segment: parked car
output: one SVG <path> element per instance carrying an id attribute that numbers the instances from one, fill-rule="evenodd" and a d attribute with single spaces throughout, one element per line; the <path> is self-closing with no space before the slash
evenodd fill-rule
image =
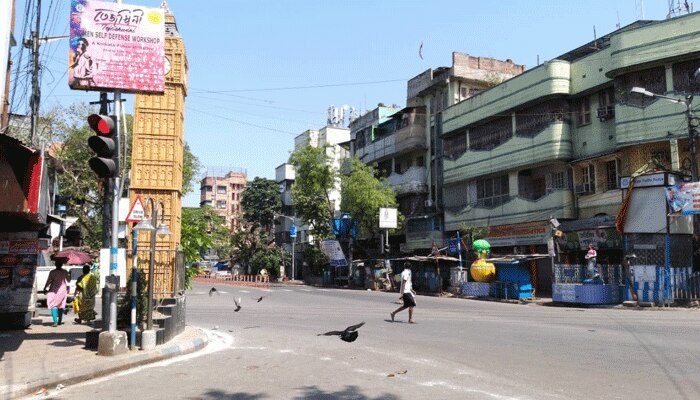
<path id="1" fill-rule="evenodd" d="M 39 266 L 36 271 L 35 286 L 37 293 L 37 301 L 43 306 L 45 306 L 47 301 L 46 292 L 43 291 L 50 271 L 56 268 L 54 266 Z M 68 294 L 67 305 L 70 305 L 73 299 L 73 295 L 75 291 L 77 280 L 82 274 L 82 266 L 67 266 L 63 268 L 69 271 L 70 280 L 68 283 Z"/>

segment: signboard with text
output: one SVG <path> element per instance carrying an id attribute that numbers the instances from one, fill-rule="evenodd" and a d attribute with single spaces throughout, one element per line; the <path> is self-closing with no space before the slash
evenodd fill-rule
<path id="1" fill-rule="evenodd" d="M 340 244 L 337 240 L 325 240 L 321 242 L 321 247 L 323 251 L 329 259 L 330 264 L 336 267 L 342 267 L 348 265 Z"/>
<path id="2" fill-rule="evenodd" d="M 700 182 L 695 182 L 691 183 L 683 183 L 672 186 L 666 187 L 666 195 L 669 206 L 670 215 L 687 215 L 700 214 Z"/>
<path id="3" fill-rule="evenodd" d="M 379 228 L 384 229 L 397 229 L 397 208 L 379 208 Z"/>
<path id="4" fill-rule="evenodd" d="M 68 82 L 71 89 L 105 91 L 119 90 L 127 92 L 157 93 L 161 95 L 164 91 L 164 9 L 116 3 L 85 0 L 72 0 L 70 20 L 70 44 L 68 68 Z"/>

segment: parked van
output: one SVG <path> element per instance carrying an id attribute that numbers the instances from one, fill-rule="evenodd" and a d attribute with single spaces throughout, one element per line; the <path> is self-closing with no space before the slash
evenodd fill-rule
<path id="1" fill-rule="evenodd" d="M 47 299 L 46 292 L 43 291 L 47 281 L 49 273 L 51 270 L 55 269 L 55 266 L 38 266 L 36 270 L 35 282 L 35 286 L 37 293 L 37 302 L 45 307 Z M 68 265 L 64 265 L 63 268 L 69 271 L 70 280 L 68 283 L 68 296 L 67 303 L 73 302 L 72 301 L 76 286 L 77 280 L 82 274 L 82 266 Z"/>

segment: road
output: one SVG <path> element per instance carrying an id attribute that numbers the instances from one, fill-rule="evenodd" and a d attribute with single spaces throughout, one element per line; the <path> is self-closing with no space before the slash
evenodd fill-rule
<path id="1" fill-rule="evenodd" d="M 555 307 L 418 296 L 414 324 L 408 324 L 406 310 L 391 323 L 389 313 L 397 307 L 398 294 L 295 286 L 274 287 L 270 290 L 217 286 L 220 295 L 208 296 L 208 287 L 197 285 L 187 296 L 188 324 L 211 330 L 212 343 L 203 351 L 64 389 L 54 398 L 67 399 L 308 399 L 700 399 L 700 340 L 700 312 L 693 310 L 645 310 Z M 316 334 L 364 321 L 357 340 L 350 344 L 333 337 Z M 233 298 L 242 297 L 242 309 L 235 313 Z M 259 303 L 254 299 L 267 294 Z"/>

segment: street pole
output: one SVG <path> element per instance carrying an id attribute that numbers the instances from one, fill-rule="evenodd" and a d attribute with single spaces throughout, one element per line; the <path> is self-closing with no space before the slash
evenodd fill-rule
<path id="1" fill-rule="evenodd" d="M 687 120 L 688 128 L 689 148 L 691 156 L 691 176 L 692 182 L 697 182 L 698 178 L 698 168 L 696 150 L 696 140 L 695 135 L 696 133 L 695 128 L 698 126 L 694 126 L 695 120 L 693 113 L 692 107 L 693 95 L 691 94 L 686 96 L 685 102 L 687 109 Z"/>
<path id="2" fill-rule="evenodd" d="M 154 281 L 155 254 L 156 236 L 155 228 L 150 234 L 150 251 L 148 284 L 147 319 L 147 329 L 152 330 L 153 321 L 152 321 Z M 152 208 L 151 217 L 151 222 L 153 227 L 157 226 L 158 216 L 158 208 L 151 198 L 148 198 Z"/>
<path id="3" fill-rule="evenodd" d="M 137 298 L 138 292 L 137 287 L 138 283 L 137 260 L 137 249 L 138 231 L 132 228 L 132 262 L 131 285 L 131 329 L 130 336 L 131 350 L 136 350 L 136 320 Z"/>
<path id="4" fill-rule="evenodd" d="M 31 109 L 32 114 L 31 119 L 31 142 L 32 146 L 36 145 L 36 140 L 38 125 L 38 121 L 40 98 L 39 71 L 39 44 L 40 26 L 41 4 L 41 0 L 37 0 L 36 30 L 31 33 L 32 37 L 31 41 L 33 57 L 32 86 Z"/>
<path id="5" fill-rule="evenodd" d="M 292 270 L 291 280 L 295 280 L 295 249 L 296 233 L 292 238 L 291 236 L 292 253 L 291 262 L 292 266 L 291 270 Z M 295 222 L 293 218 L 292 220 L 295 225 Z"/>

